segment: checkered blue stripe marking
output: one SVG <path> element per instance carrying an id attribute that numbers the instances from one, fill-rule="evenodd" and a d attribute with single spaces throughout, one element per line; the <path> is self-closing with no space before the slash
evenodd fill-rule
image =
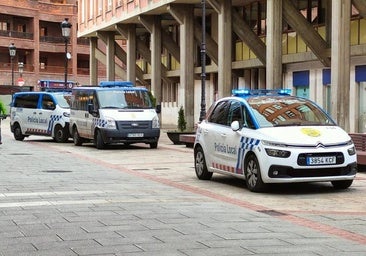
<path id="1" fill-rule="evenodd" d="M 246 151 L 251 151 L 255 149 L 258 145 L 260 141 L 260 140 L 252 138 L 246 137 L 241 137 L 240 142 L 238 153 L 237 163 L 236 168 L 236 172 L 239 174 L 243 174 L 243 169 L 241 168 L 242 166 L 243 157 Z"/>
<path id="2" fill-rule="evenodd" d="M 48 125 L 47 132 L 47 134 L 51 134 L 52 132 L 52 128 L 54 127 L 54 123 L 60 121 L 62 119 L 62 115 L 51 115 L 50 118 Z"/>
<path id="3" fill-rule="evenodd" d="M 101 127 L 103 128 L 107 126 L 107 122 L 108 121 L 97 118 L 93 118 L 92 123 L 92 128 L 94 129 L 96 127 Z"/>

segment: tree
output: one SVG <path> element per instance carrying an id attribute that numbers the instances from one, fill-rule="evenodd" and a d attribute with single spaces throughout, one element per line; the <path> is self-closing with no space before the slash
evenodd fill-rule
<path id="1" fill-rule="evenodd" d="M 186 126 L 187 122 L 186 123 L 185 118 L 183 106 L 181 106 L 178 112 L 178 129 L 181 133 L 182 132 L 186 130 Z"/>

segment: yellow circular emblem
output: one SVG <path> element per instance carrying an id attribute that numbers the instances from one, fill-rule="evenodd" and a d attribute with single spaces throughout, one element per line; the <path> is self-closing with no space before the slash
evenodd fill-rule
<path id="1" fill-rule="evenodd" d="M 319 137 L 321 135 L 320 131 L 312 128 L 303 128 L 302 127 L 301 132 L 309 136 L 314 137 Z"/>

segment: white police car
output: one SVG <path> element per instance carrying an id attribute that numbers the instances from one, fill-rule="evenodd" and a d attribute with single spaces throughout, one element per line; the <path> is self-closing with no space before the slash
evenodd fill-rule
<path id="1" fill-rule="evenodd" d="M 319 182 L 329 180 L 336 189 L 345 189 L 351 186 L 357 172 L 356 151 L 350 136 L 335 123 L 323 110 L 310 100 L 289 95 L 291 91 L 287 89 L 282 90 L 233 90 L 233 96 L 220 99 L 208 110 L 207 117 L 198 125 L 194 147 L 195 171 L 198 178 L 204 180 L 211 179 L 213 172 L 232 175 L 239 178 L 245 179 L 249 190 L 255 192 L 263 191 L 268 183 Z"/>

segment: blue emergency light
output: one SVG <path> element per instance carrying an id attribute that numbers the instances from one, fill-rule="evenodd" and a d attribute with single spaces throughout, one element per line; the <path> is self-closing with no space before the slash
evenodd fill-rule
<path id="1" fill-rule="evenodd" d="M 284 89 L 256 89 L 252 90 L 248 89 L 233 89 L 232 91 L 232 95 L 240 97 L 253 96 L 258 95 L 256 96 L 265 95 L 291 95 L 291 89 L 286 88 Z"/>
<path id="2" fill-rule="evenodd" d="M 132 82 L 128 81 L 101 81 L 100 83 L 100 87 L 132 87 L 134 86 Z"/>

